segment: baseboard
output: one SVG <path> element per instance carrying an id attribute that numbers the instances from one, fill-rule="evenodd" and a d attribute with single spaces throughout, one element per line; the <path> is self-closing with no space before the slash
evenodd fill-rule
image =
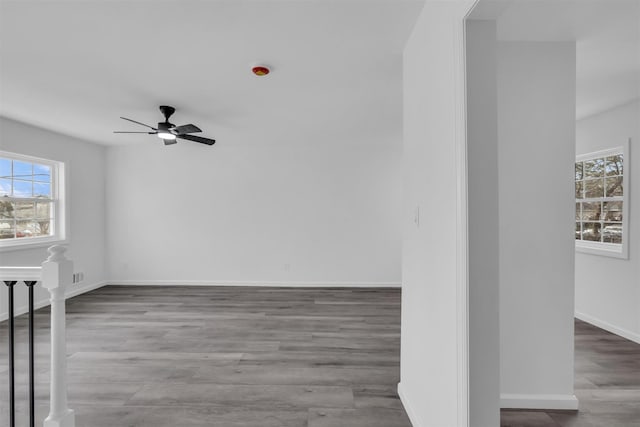
<path id="1" fill-rule="evenodd" d="M 68 288 L 66 294 L 66 299 L 68 299 L 87 292 L 107 285 L 108 284 L 107 280 L 95 283 L 86 285 L 81 287 L 73 288 Z"/>
<path id="2" fill-rule="evenodd" d="M 401 402 L 404 407 L 406 413 L 413 427 L 418 427 L 422 425 L 419 421 L 417 414 L 413 408 L 415 407 L 409 402 L 408 398 L 404 392 L 401 381 L 399 382 L 397 388 L 397 392 Z"/>
<path id="3" fill-rule="evenodd" d="M 500 394 L 500 409 L 526 409 L 549 410 L 578 410 L 579 403 L 576 395 L 534 394 Z"/>
<path id="4" fill-rule="evenodd" d="M 268 287 L 345 287 L 362 288 L 366 287 L 379 288 L 400 288 L 402 284 L 394 282 L 316 282 L 294 281 L 218 281 L 168 280 L 110 280 L 107 284 L 117 286 L 178 286 L 182 285 L 187 286 L 245 286 Z"/>
<path id="5" fill-rule="evenodd" d="M 623 328 L 620 328 L 607 322 L 581 312 L 575 312 L 575 317 L 580 320 L 591 324 L 597 327 L 632 341 L 640 344 L 640 334 L 629 331 Z"/>
<path id="6" fill-rule="evenodd" d="M 106 280 L 101 282 L 94 283 L 78 287 L 73 286 L 68 288 L 66 293 L 65 298 L 68 299 L 73 297 L 87 292 L 101 287 L 107 284 Z M 29 305 L 25 304 L 14 306 L 14 317 L 24 314 L 28 312 L 28 306 Z M 36 310 L 43 307 L 50 305 L 49 296 L 40 300 L 34 301 L 34 307 Z M 5 311 L 0 314 L 0 322 L 8 319 L 8 313 L 9 312 Z"/>

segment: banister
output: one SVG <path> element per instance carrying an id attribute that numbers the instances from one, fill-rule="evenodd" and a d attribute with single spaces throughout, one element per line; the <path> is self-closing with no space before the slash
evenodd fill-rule
<path id="1" fill-rule="evenodd" d="M 4 266 L 0 268 L 0 281 L 41 281 L 42 267 L 40 266 L 30 266 L 24 267 Z"/>
<path id="2" fill-rule="evenodd" d="M 49 257 L 41 266 L 15 267 L 0 267 L 0 280 L 7 285 L 9 292 L 9 324 L 10 406 L 9 414 L 11 427 L 15 427 L 14 374 L 14 342 L 13 287 L 19 282 L 23 282 L 27 285 L 29 292 L 29 368 L 30 390 L 30 426 L 34 426 L 34 329 L 34 312 L 33 289 L 36 282 L 41 282 L 43 287 L 49 291 L 51 307 L 51 354 L 50 413 L 44 421 L 43 427 L 75 427 L 75 412 L 67 407 L 66 370 L 66 336 L 65 313 L 65 288 L 73 283 L 73 262 L 65 258 L 66 246 L 54 245 L 48 249 Z"/>

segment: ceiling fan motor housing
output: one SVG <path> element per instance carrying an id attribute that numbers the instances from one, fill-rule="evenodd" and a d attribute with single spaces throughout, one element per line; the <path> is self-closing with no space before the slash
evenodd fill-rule
<path id="1" fill-rule="evenodd" d="M 158 131 L 164 131 L 169 132 L 170 130 L 171 129 L 175 127 L 175 125 L 166 121 L 168 122 L 159 122 L 157 126 L 158 126 Z"/>

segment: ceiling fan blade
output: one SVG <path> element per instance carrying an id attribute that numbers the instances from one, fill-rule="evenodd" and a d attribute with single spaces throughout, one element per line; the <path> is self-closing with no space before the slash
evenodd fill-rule
<path id="1" fill-rule="evenodd" d="M 113 131 L 113 133 L 128 133 L 145 134 L 156 134 L 158 133 L 154 131 L 154 132 L 136 131 Z"/>
<path id="2" fill-rule="evenodd" d="M 186 125 L 178 126 L 172 129 L 177 135 L 202 132 L 202 130 L 196 126 L 192 124 L 188 124 Z"/>
<path id="3" fill-rule="evenodd" d="M 177 143 L 178 142 L 174 139 L 163 139 L 165 147 L 167 145 L 172 145 Z"/>
<path id="4" fill-rule="evenodd" d="M 212 139 L 197 136 L 189 135 L 178 135 L 175 137 L 182 139 L 184 139 L 200 143 L 209 145 L 213 145 L 216 141 Z"/>
<path id="5" fill-rule="evenodd" d="M 154 130 L 158 130 L 157 129 L 145 124 L 128 118 L 123 117 L 119 117 L 122 119 L 138 124 L 149 128 Z"/>

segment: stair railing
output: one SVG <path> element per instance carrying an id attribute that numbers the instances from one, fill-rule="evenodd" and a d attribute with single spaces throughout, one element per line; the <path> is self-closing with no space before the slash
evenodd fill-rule
<path id="1" fill-rule="evenodd" d="M 34 286 L 38 281 L 50 292 L 51 314 L 51 344 L 50 411 L 48 417 L 44 420 L 43 427 L 75 427 L 75 412 L 67 407 L 65 297 L 65 288 L 73 283 L 73 263 L 65 257 L 66 247 L 59 245 L 54 245 L 48 249 L 49 257 L 40 267 L 0 267 L 0 280 L 4 282 L 8 289 L 8 327 L 9 403 L 9 427 L 15 427 L 15 353 L 14 288 L 20 281 L 28 287 L 29 347 L 29 413 L 30 427 L 35 426 L 34 317 Z"/>

